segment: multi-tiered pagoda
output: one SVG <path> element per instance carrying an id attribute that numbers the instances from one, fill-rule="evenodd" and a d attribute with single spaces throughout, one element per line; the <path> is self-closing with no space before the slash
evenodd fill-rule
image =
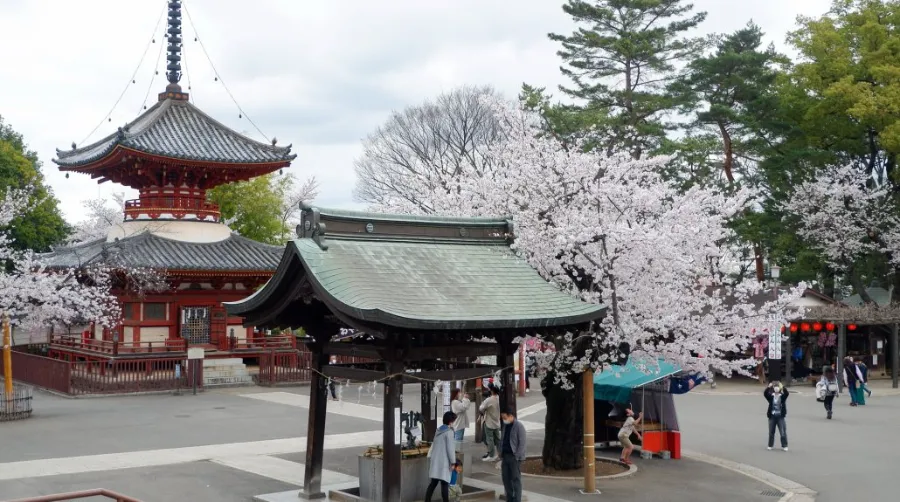
<path id="1" fill-rule="evenodd" d="M 246 180 L 288 167 L 295 157 L 290 148 L 257 142 L 226 127 L 190 103 L 188 94 L 178 85 L 181 78 L 181 1 L 170 1 L 168 15 L 167 86 L 150 109 L 112 134 L 92 144 L 59 151 L 55 160 L 61 171 L 88 174 L 99 183 L 113 182 L 138 190 L 138 199 L 126 201 L 122 223 L 113 226 L 106 238 L 56 250 L 45 257 L 51 267 L 81 267 L 101 262 L 115 267 L 165 270 L 171 290 L 138 297 L 123 289 L 120 293 L 124 316 L 120 327 L 94 327 L 86 336 L 93 339 L 121 342 L 132 347 L 199 345 L 211 350 L 227 351 L 244 342 L 254 329 L 242 327 L 242 319 L 227 316 L 221 302 L 241 300 L 270 278 L 282 255 L 282 248 L 260 243 L 234 234 L 222 220 L 218 206 L 207 199 L 207 190 L 225 183 Z"/>

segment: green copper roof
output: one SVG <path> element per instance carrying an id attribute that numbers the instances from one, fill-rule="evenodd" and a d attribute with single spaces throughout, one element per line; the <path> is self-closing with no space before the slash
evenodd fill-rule
<path id="1" fill-rule="evenodd" d="M 406 242 L 370 242 L 329 240 L 327 250 L 322 250 L 312 239 L 298 239 L 291 246 L 301 257 L 313 282 L 339 304 L 346 313 L 358 318 L 398 326 L 411 327 L 415 324 L 476 323 L 483 328 L 537 327 L 584 322 L 601 317 L 604 307 L 581 301 L 559 290 L 539 276 L 531 266 L 519 258 L 506 246 L 410 243 Z"/>
<path id="2" fill-rule="evenodd" d="M 459 218 L 432 216 L 406 216 L 322 209 L 302 205 L 302 219 L 297 232 L 302 237 L 288 244 L 274 276 L 262 289 L 243 301 L 224 304 L 231 315 L 245 317 L 245 323 L 278 324 L 295 321 L 303 307 L 295 302 L 308 281 L 314 295 L 339 317 L 399 329 L 470 330 L 564 328 L 587 323 L 603 316 L 606 307 L 584 302 L 560 290 L 545 280 L 526 262 L 515 255 L 509 247 L 514 237 L 512 221 L 500 218 Z"/>
<path id="3" fill-rule="evenodd" d="M 244 315 L 252 319 L 254 310 L 279 299 L 280 293 L 270 294 L 265 290 L 284 291 L 285 285 L 278 284 L 285 276 L 291 276 L 292 262 L 300 261 L 317 295 L 332 308 L 349 317 L 363 321 L 401 328 L 455 330 L 549 328 L 585 323 L 603 316 L 605 306 L 586 303 L 558 289 L 543 279 L 529 264 L 518 257 L 505 245 L 434 243 L 345 239 L 329 239 L 325 250 L 310 237 L 289 242 L 278 271 L 265 287 L 246 300 L 225 305 L 232 315 Z"/>

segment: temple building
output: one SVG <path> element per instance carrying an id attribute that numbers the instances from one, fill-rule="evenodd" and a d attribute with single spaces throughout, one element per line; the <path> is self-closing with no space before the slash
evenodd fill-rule
<path id="1" fill-rule="evenodd" d="M 116 342 L 117 348 L 131 352 L 169 350 L 199 345 L 222 358 L 239 346 L 247 347 L 255 329 L 243 326 L 242 319 L 227 315 L 221 303 L 241 300 L 272 277 L 284 248 L 261 243 L 237 235 L 223 222 L 218 206 L 207 199 L 207 190 L 226 183 L 246 180 L 287 168 L 295 157 L 289 145 L 284 147 L 255 141 L 226 127 L 193 105 L 179 84 L 181 77 L 181 1 L 169 1 L 166 89 L 158 95 L 158 102 L 134 120 L 93 144 L 58 151 L 54 161 L 62 171 L 87 175 L 101 183 L 111 182 L 138 190 L 138 198 L 126 201 L 121 223 L 113 226 L 104 238 L 55 250 L 43 257 L 51 268 L 85 267 L 97 263 L 124 270 L 149 269 L 164 272 L 169 288 L 138 296 L 125 289 L 118 291 L 123 314 L 120 326 L 92 326 L 82 335 L 85 340 Z M 51 350 L 65 350 L 59 342 Z M 98 345 L 78 346 L 79 351 Z"/>

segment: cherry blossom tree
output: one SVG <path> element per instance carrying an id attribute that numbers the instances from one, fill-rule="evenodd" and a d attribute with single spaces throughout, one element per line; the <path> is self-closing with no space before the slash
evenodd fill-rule
<path id="1" fill-rule="evenodd" d="M 8 314 L 20 325 L 31 327 L 64 324 L 68 325 L 94 320 L 105 325 L 114 325 L 120 317 L 118 303 L 111 293 L 113 277 L 110 270 L 100 267 L 81 270 L 48 270 L 34 252 L 13 250 L 11 238 L 4 234 L 0 234 L 0 255 L 7 265 L 0 275 L 0 310 Z M 29 195 L 28 190 L 8 190 L 0 203 L 0 227 L 4 226 L 25 210 Z"/>
<path id="2" fill-rule="evenodd" d="M 117 225 L 122 225 L 125 204 L 124 193 L 114 193 L 112 197 L 112 206 L 109 199 L 101 197 L 83 201 L 83 205 L 87 211 L 87 218 L 75 225 L 74 230 L 69 239 L 70 244 L 78 244 L 97 240 L 102 238 L 106 238 L 110 230 Z"/>
<path id="3" fill-rule="evenodd" d="M 900 266 L 900 210 L 888 185 L 878 184 L 862 170 L 851 165 L 826 167 L 815 179 L 798 185 L 793 197 L 783 205 L 787 219 L 796 220 L 798 232 L 811 246 L 821 252 L 828 265 L 847 276 L 856 291 L 866 303 L 873 303 L 856 268 L 868 254 L 883 254 L 894 267 Z"/>
<path id="4" fill-rule="evenodd" d="M 599 372 L 626 356 L 651 372 L 660 358 L 692 372 L 707 373 L 713 369 L 730 376 L 734 372 L 746 373 L 751 362 L 740 355 L 750 346 L 751 329 L 780 330 L 789 304 L 803 292 L 801 287 L 770 301 L 761 302 L 761 283 L 734 278 L 740 259 L 723 244 L 731 240 L 727 222 L 753 202 L 753 195 L 745 189 L 726 194 L 712 187 L 695 187 L 681 193 L 659 176 L 668 158 L 636 160 L 625 154 L 608 157 L 563 144 L 548 135 L 540 134 L 539 117 L 512 103 L 492 99 L 491 106 L 503 127 L 501 138 L 482 152 L 491 161 L 474 167 L 463 164 L 459 170 L 443 177 L 437 190 L 432 180 L 425 180 L 419 187 L 428 204 L 411 203 L 403 196 L 385 200 L 375 209 L 418 214 L 422 207 L 433 207 L 435 213 L 465 216 L 512 215 L 515 225 L 515 250 L 546 279 L 587 301 L 605 304 L 609 310 L 604 320 L 586 333 L 570 333 L 555 341 L 556 353 L 542 358 L 546 371 L 544 395 L 555 404 L 548 407 L 544 460 L 551 467 L 569 469 L 581 466 L 580 423 L 573 419 L 579 409 L 580 392 L 571 392 L 574 376 L 589 367 Z"/>

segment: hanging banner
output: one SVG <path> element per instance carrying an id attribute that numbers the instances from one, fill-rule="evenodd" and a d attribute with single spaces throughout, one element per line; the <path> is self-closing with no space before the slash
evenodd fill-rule
<path id="1" fill-rule="evenodd" d="M 451 384 L 449 381 L 443 383 L 443 407 L 444 413 L 451 411 Z M 440 424 L 440 417 L 437 417 Z"/>

